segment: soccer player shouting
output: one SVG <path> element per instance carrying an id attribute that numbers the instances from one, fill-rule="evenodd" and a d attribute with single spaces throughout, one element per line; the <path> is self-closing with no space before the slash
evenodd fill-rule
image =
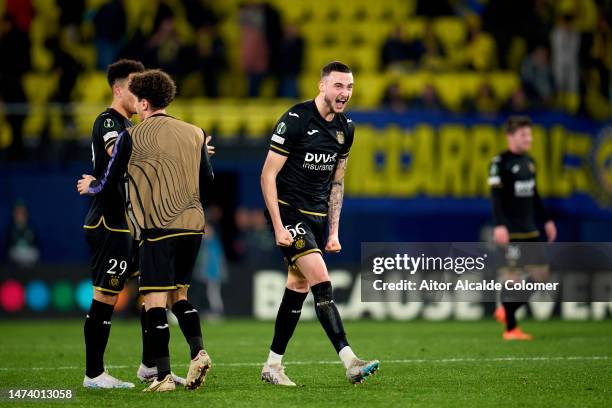
<path id="1" fill-rule="evenodd" d="M 281 117 L 274 130 L 269 151 L 262 170 L 261 185 L 267 209 L 266 215 L 274 232 L 276 243 L 281 249 L 288 267 L 288 275 L 286 287 L 278 313 L 270 352 L 261 374 L 263 380 L 270 383 L 291 386 L 296 386 L 286 375 L 282 363 L 283 354 L 299 320 L 303 303 L 310 289 L 314 295 L 316 315 L 344 365 L 348 380 L 352 383 L 359 383 L 379 368 L 379 360 L 365 361 L 357 358 L 348 343 L 340 316 L 333 300 L 332 287 L 322 252 L 338 253 L 341 249 L 338 234 L 344 187 L 344 177 L 349 152 L 354 136 L 354 125 L 343 113 L 353 91 L 353 76 L 349 67 L 339 62 L 331 62 L 322 68 L 318 95 L 315 99 L 295 105 Z"/>

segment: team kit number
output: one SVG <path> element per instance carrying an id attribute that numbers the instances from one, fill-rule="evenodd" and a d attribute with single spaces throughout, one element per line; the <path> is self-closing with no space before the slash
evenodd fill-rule
<path id="1" fill-rule="evenodd" d="M 304 229 L 301 225 L 304 224 L 301 222 L 297 224 L 296 224 L 294 228 L 290 225 L 286 225 L 285 227 L 290 233 L 292 237 L 292 238 L 296 238 L 297 235 L 305 235 L 306 231 Z"/>
<path id="2" fill-rule="evenodd" d="M 127 261 L 125 260 L 120 261 L 120 263 L 117 259 L 113 258 L 110 258 L 112 259 L 109 259 L 110 268 L 108 269 L 106 273 L 111 275 L 115 275 L 116 274 L 116 270 L 117 266 L 122 271 L 118 274 L 121 275 L 125 273 L 127 269 Z"/>

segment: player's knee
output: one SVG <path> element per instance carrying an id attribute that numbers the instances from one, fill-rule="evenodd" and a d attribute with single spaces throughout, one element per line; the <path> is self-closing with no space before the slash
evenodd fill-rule
<path id="1" fill-rule="evenodd" d="M 168 293 L 168 302 L 170 307 L 172 307 L 178 302 L 183 301 L 187 301 L 188 299 L 187 294 L 188 288 L 186 287 L 181 287 L 177 289 Z"/>
<path id="2" fill-rule="evenodd" d="M 306 279 L 288 279 L 286 287 L 291 290 L 297 292 L 303 293 L 307 293 L 310 289 L 310 285 Z"/>
<path id="3" fill-rule="evenodd" d="M 94 289 L 93 299 L 99 302 L 114 306 L 117 303 L 118 299 L 118 295 L 114 294 L 108 294 L 101 291 L 97 289 Z"/>

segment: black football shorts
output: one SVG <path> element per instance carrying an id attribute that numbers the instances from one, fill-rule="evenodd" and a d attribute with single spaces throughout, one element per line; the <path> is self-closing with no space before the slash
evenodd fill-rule
<path id="1" fill-rule="evenodd" d="M 294 240 L 292 245 L 288 247 L 279 247 L 288 266 L 293 266 L 295 262 L 299 257 L 315 252 L 322 253 L 325 246 L 325 240 L 327 224 L 327 216 L 306 214 L 292 207 L 285 205 L 279 205 L 280 215 L 284 226 L 292 235 Z M 265 214 L 272 232 L 274 232 L 271 220 L 267 209 Z"/>
<path id="2" fill-rule="evenodd" d="M 140 265 L 140 292 L 167 291 L 190 285 L 194 267 L 200 249 L 202 234 L 188 234 L 175 236 L 150 239 L 144 239 L 139 247 Z"/>
<path id="3" fill-rule="evenodd" d="M 129 233 L 125 232 L 112 231 L 101 226 L 93 229 L 85 229 L 85 237 L 91 251 L 91 275 L 94 288 L 106 294 L 119 294 L 123 288 L 128 278 L 138 276 L 138 262 L 137 245 Z"/>

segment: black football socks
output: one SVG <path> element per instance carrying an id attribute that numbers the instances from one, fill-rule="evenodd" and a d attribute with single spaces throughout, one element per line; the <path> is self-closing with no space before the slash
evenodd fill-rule
<path id="1" fill-rule="evenodd" d="M 284 355 L 287 345 L 293 334 L 301 316 L 301 311 L 303 303 L 307 296 L 307 293 L 302 293 L 286 288 L 277 314 L 275 323 L 273 341 L 270 350 L 279 355 Z"/>
<path id="2" fill-rule="evenodd" d="M 95 378 L 104 372 L 104 366 L 103 359 L 110 332 L 111 322 L 114 306 L 93 299 L 84 326 L 84 331 L 86 355 L 86 375 L 90 378 Z"/>
<path id="3" fill-rule="evenodd" d="M 152 352 L 158 372 L 157 377 L 158 381 L 162 381 L 170 372 L 169 345 L 170 333 L 167 320 L 166 309 L 162 307 L 155 307 L 150 309 L 146 312 L 147 316 L 147 325 L 148 337 L 151 343 L 151 348 Z"/>
<path id="4" fill-rule="evenodd" d="M 144 303 L 141 309 L 140 320 L 141 324 L 142 344 L 142 364 L 148 368 L 155 367 L 155 360 L 153 354 L 151 342 L 147 328 L 146 310 L 145 310 Z"/>
<path id="5" fill-rule="evenodd" d="M 326 281 L 315 285 L 311 287 L 312 292 L 314 297 L 316 314 L 328 337 L 334 346 L 337 352 L 349 345 L 344 330 L 341 318 L 333 300 L 332 291 L 332 286 L 330 281 Z"/>
<path id="6" fill-rule="evenodd" d="M 181 300 L 173 304 L 172 311 L 177 318 L 179 325 L 190 348 L 190 354 L 192 359 L 196 357 L 200 350 L 203 350 L 203 339 L 198 311 L 193 306 L 193 305 L 186 300 Z"/>

